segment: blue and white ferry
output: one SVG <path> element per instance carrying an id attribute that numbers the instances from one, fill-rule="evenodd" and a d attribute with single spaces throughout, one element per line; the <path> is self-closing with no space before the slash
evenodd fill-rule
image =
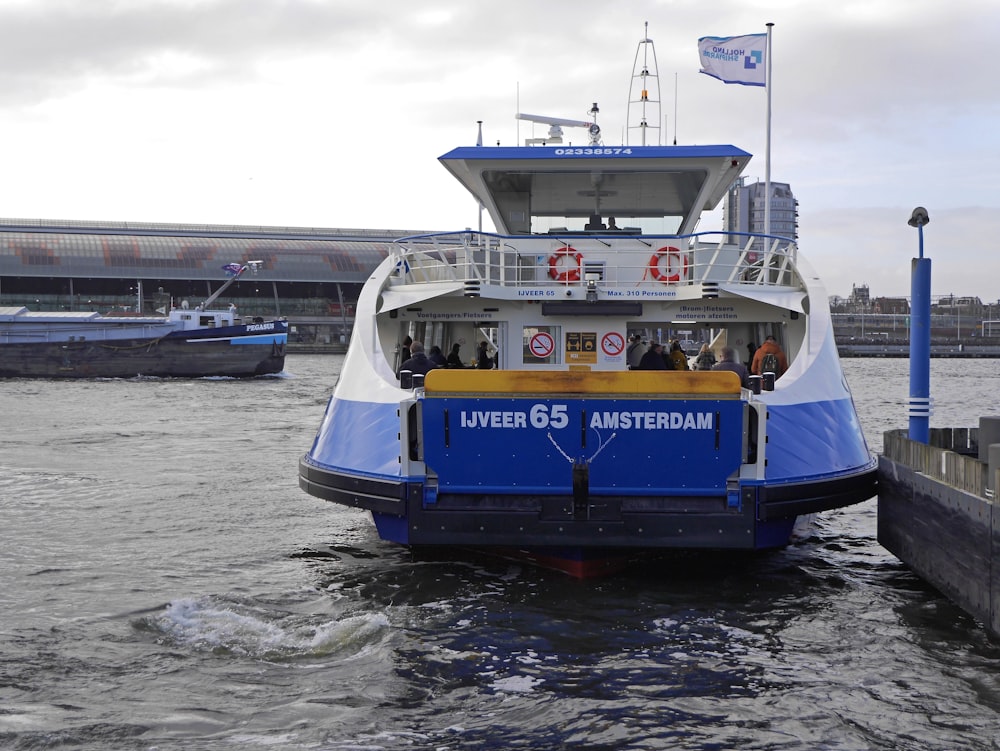
<path id="1" fill-rule="evenodd" d="M 876 461 L 866 444 L 835 345 L 826 292 L 791 238 L 697 231 L 701 213 L 716 208 L 752 157 L 733 145 L 679 146 L 604 146 L 595 120 L 589 146 L 460 147 L 439 159 L 488 212 L 496 232 L 467 231 L 403 238 L 367 282 L 358 301 L 357 321 L 341 374 L 314 442 L 300 462 L 300 486 L 316 497 L 370 511 L 381 538 L 412 547 L 447 546 L 521 555 L 584 576 L 602 571 L 610 559 L 661 549 L 767 549 L 787 545 L 797 518 L 867 500 L 876 494 Z M 734 372 L 631 370 L 626 357 L 627 341 L 636 334 L 647 342 L 678 338 L 736 350 L 742 360 L 749 344 L 773 335 L 788 357 L 788 369 L 776 380 L 766 374 L 747 389 Z M 449 352 L 457 345 L 465 367 L 436 368 L 421 378 L 398 372 L 406 337 Z M 484 341 L 495 368 L 470 367 Z"/>

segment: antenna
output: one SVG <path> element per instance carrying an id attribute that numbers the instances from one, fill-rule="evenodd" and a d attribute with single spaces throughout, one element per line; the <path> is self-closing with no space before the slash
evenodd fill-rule
<path id="1" fill-rule="evenodd" d="M 678 92 L 678 73 L 675 71 L 675 81 L 674 104 L 674 130 L 673 145 L 677 146 L 677 122 Z"/>
<path id="2" fill-rule="evenodd" d="M 597 145 L 601 144 L 600 129 L 596 121 L 599 110 L 596 101 L 588 113 L 593 117 L 593 121 L 583 121 L 529 114 L 520 112 L 515 115 L 516 119 L 549 125 L 548 137 L 542 138 L 531 138 L 525 139 L 525 145 L 562 144 L 563 127 L 580 127 L 588 129 L 590 145 Z"/>
<path id="3" fill-rule="evenodd" d="M 655 130 L 655 141 L 658 146 L 662 143 L 660 136 L 660 88 L 653 42 L 648 36 L 648 21 L 646 21 L 644 37 L 638 43 L 630 86 L 627 112 L 626 145 L 630 145 L 629 131 L 638 130 L 639 145 L 646 145 L 653 142 L 652 135 L 647 136 L 647 130 Z M 632 111 L 633 104 L 636 110 L 634 123 Z M 634 93 L 637 88 L 639 93 Z"/>

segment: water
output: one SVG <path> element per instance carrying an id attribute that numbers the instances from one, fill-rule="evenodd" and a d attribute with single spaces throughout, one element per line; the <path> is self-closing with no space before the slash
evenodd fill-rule
<path id="1" fill-rule="evenodd" d="M 0 747 L 14 749 L 855 749 L 1000 749 L 1000 644 L 877 545 L 875 501 L 821 515 L 807 536 L 782 551 L 750 556 L 677 555 L 624 576 L 585 582 L 503 561 L 420 559 L 378 540 L 366 514 L 312 499 L 297 487 L 297 459 L 309 447 L 340 365 L 340 357 L 291 356 L 285 377 L 252 380 L 4 381 L 0 391 Z M 933 426 L 975 426 L 1000 386 L 994 360 L 935 360 L 932 365 Z M 881 448 L 881 431 L 905 426 L 909 368 L 906 360 L 847 360 L 844 364 L 873 450 Z"/>

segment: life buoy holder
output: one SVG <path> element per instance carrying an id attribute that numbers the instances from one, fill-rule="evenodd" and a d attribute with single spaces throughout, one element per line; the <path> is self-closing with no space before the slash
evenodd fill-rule
<path id="1" fill-rule="evenodd" d="M 687 278 L 689 265 L 686 255 L 681 252 L 679 248 L 671 246 L 664 246 L 655 251 L 648 261 L 648 272 L 654 280 L 664 283 L 671 284 L 679 282 L 682 278 Z M 666 257 L 666 269 L 661 268 L 660 260 Z"/>
<path id="2" fill-rule="evenodd" d="M 562 283 L 567 283 L 580 281 L 581 275 L 582 254 L 570 246 L 565 246 L 556 250 L 548 259 L 548 273 L 551 278 Z M 562 259 L 568 259 L 575 261 L 575 265 L 562 263 Z"/>

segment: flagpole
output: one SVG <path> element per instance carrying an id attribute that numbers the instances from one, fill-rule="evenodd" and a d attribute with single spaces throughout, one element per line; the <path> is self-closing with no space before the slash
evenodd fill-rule
<path id="1" fill-rule="evenodd" d="M 478 132 L 476 144 L 477 147 L 482 147 L 483 143 L 482 125 L 483 121 L 478 119 L 477 123 L 478 127 Z M 479 218 L 478 229 L 480 234 L 482 234 L 483 228 L 483 216 L 484 206 L 482 201 L 478 201 L 479 207 Z"/>
<path id="2" fill-rule="evenodd" d="M 772 50 L 772 30 L 774 23 L 767 23 L 766 62 L 765 84 L 766 94 L 766 140 L 765 163 L 765 203 L 764 234 L 769 235 L 771 231 L 771 108 Z"/>

